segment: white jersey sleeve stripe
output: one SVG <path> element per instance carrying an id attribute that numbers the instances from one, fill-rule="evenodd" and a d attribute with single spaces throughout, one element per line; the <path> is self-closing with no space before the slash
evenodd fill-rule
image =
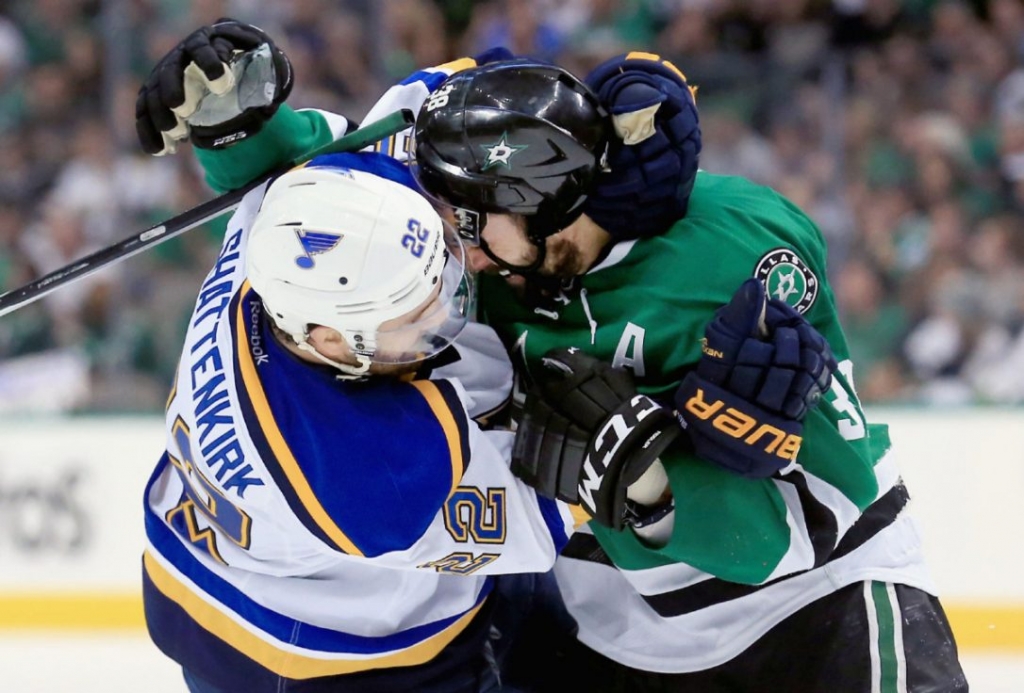
<path id="1" fill-rule="evenodd" d="M 386 91 L 367 113 L 363 122 L 371 123 L 400 109 L 408 109 L 417 113 L 430 94 L 439 87 L 452 74 L 478 66 L 473 58 L 461 58 L 439 66 L 419 70 Z M 411 138 L 412 128 L 386 138 L 374 146 L 375 151 L 383 152 L 401 161 L 405 161 L 411 158 Z"/>

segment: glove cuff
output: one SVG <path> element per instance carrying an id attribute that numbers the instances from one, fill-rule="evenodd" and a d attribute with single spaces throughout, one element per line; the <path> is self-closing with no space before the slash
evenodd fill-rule
<path id="1" fill-rule="evenodd" d="M 192 126 L 190 130 L 190 140 L 194 146 L 203 149 L 219 150 L 233 145 L 258 133 L 279 108 L 280 103 L 274 103 L 265 107 L 247 110 L 235 118 L 224 123 L 209 127 Z"/>
<path id="2" fill-rule="evenodd" d="M 727 468 L 747 477 L 758 478 L 768 477 L 795 462 L 802 442 L 802 426 L 801 422 L 774 415 L 691 372 L 684 379 L 674 397 L 680 422 L 687 432 L 698 456 Z"/>
<path id="3" fill-rule="evenodd" d="M 578 488 L 580 504 L 600 524 L 619 530 L 623 528 L 628 517 L 626 501 L 628 487 L 639 479 L 681 432 L 672 413 L 644 395 L 638 394 L 618 407 L 606 420 L 596 435 L 590 440 Z"/>

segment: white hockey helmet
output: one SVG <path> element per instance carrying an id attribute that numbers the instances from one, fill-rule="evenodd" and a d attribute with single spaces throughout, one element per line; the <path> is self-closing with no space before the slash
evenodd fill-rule
<path id="1" fill-rule="evenodd" d="M 464 328 L 471 299 L 461 243 L 453 229 L 442 221 L 428 200 L 406 185 L 369 172 L 334 166 L 310 166 L 285 173 L 270 185 L 249 234 L 246 261 L 247 273 L 251 286 L 261 297 L 270 318 L 302 348 L 354 377 L 365 374 L 371 363 L 412 363 L 433 356 L 451 343 Z M 307 342 L 310 327 L 318 325 L 333 328 L 343 336 L 360 366 L 347 365 L 324 357 Z"/>

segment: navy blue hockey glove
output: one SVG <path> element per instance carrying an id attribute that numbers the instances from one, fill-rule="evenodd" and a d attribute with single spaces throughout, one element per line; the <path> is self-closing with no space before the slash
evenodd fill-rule
<path id="1" fill-rule="evenodd" d="M 674 396 L 678 414 L 699 456 L 748 477 L 767 477 L 794 462 L 802 442 L 802 420 L 828 389 L 837 364 L 826 340 L 802 315 L 780 300 L 767 301 L 763 282 L 753 278 L 745 281 L 726 306 L 719 309 L 706 329 L 702 356 L 695 371 L 686 376 Z"/>
<path id="2" fill-rule="evenodd" d="M 638 394 L 631 373 L 621 368 L 615 368 L 576 349 L 551 350 L 543 357 L 544 372 L 539 375 L 537 384 L 529 390 L 513 447 L 512 471 L 542 496 L 579 504 L 600 524 L 621 530 L 636 512 L 627 500 L 628 489 L 650 469 L 664 450 L 681 432 L 672 413 L 644 395 Z"/>
<path id="3" fill-rule="evenodd" d="M 226 18 L 194 31 L 158 62 L 139 91 L 136 103 L 136 132 L 143 150 L 148 154 L 161 155 L 175 152 L 178 141 L 189 138 L 196 147 L 212 149 L 224 147 L 256 133 L 286 99 L 292 87 L 293 77 L 290 62 L 264 31 L 254 26 Z"/>
<path id="4" fill-rule="evenodd" d="M 698 167 L 701 135 L 694 96 L 682 72 L 669 62 L 651 54 L 630 53 L 610 59 L 593 70 L 585 81 L 597 94 L 601 104 L 610 112 L 617 136 L 609 145 L 606 171 L 599 173 L 583 210 L 618 241 L 661 234 L 685 215 Z"/>
<path id="5" fill-rule="evenodd" d="M 500 62 L 517 58 L 507 47 L 497 46 L 485 50 L 477 55 L 473 58 L 477 66 L 481 66 L 495 62 Z"/>

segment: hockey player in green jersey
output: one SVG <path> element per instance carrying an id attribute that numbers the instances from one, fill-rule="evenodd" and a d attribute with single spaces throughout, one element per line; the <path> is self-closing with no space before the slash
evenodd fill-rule
<path id="1" fill-rule="evenodd" d="M 417 176 L 427 190 L 452 206 L 461 232 L 479 245 L 469 251 L 471 266 L 481 272 L 480 316 L 498 330 L 525 375 L 542 382 L 549 366 L 571 372 L 561 384 L 616 377 L 574 354 L 549 355 L 549 349 L 570 347 L 632 374 L 640 391 L 681 413 L 688 430 L 659 455 L 668 482 L 629 504 L 611 490 L 589 505 L 604 522 L 574 536 L 555 564 L 557 583 L 576 632 L 558 633 L 516 660 L 538 673 L 531 690 L 660 691 L 967 691 L 951 631 L 928 574 L 885 426 L 867 422 L 853 386 L 853 372 L 826 275 L 826 250 L 820 232 L 802 212 L 775 192 L 742 179 L 695 171 L 700 133 L 686 127 L 690 105 L 683 77 L 656 56 L 637 54 L 591 76 L 586 87 L 563 71 L 542 96 L 527 85 L 551 66 L 460 63 L 418 73 L 387 94 L 370 116 L 422 101 L 415 141 Z M 739 412 L 769 412 L 782 438 L 747 435 L 739 417 L 721 419 L 709 392 L 731 396 L 737 373 L 769 374 L 777 357 L 760 355 L 748 365 L 742 350 L 759 339 L 759 298 L 736 291 L 754 277 L 773 300 L 775 326 L 800 333 L 803 319 L 827 339 L 839 364 L 826 393 L 810 411 L 792 410 L 783 399 Z M 244 103 L 227 119 L 191 137 L 200 146 L 242 141 L 238 146 L 197 150 L 214 186 L 232 187 L 270 168 L 298 148 L 318 144 L 348 124 L 321 113 L 281 108 L 271 117 Z M 543 491 L 568 496 L 595 486 L 583 458 L 544 445 L 521 465 Z M 140 140 L 155 154 L 189 132 L 155 116 L 159 100 L 151 93 L 140 100 Z M 563 437 L 597 453 L 604 422 L 588 430 L 571 406 L 573 387 L 562 387 L 563 401 L 548 401 L 548 408 L 570 422 Z M 603 171 L 605 113 L 584 114 L 595 93 L 617 127 Z M 784 350 L 778 329 L 765 343 L 777 354 Z M 398 137 L 387 151 L 400 156 L 409 141 Z M 533 421 L 542 441 L 552 418 Z M 553 671 L 534 658 L 546 655 L 558 665 Z M 804 387 L 805 405 L 813 404 L 813 387 Z M 747 382 L 741 395 L 762 394 Z M 629 518 L 613 510 L 632 507 Z"/>
<path id="2" fill-rule="evenodd" d="M 677 443 L 660 454 L 672 491 L 662 508 L 648 504 L 623 532 L 595 522 L 572 538 L 555 565 L 558 586 L 579 631 L 552 659 L 559 676 L 533 682 L 534 690 L 764 691 L 967 690 L 951 632 L 926 570 L 914 522 L 904 511 L 908 500 L 884 426 L 867 422 L 853 386 L 853 370 L 826 274 L 826 244 L 812 220 L 779 194 L 741 178 L 696 172 L 683 216 L 666 229 L 640 228 L 584 203 L 584 213 L 544 239 L 539 251 L 532 217 L 514 214 L 534 190 L 554 189 L 540 151 L 537 121 L 556 111 L 507 75 L 491 80 L 502 68 L 486 66 L 456 74 L 442 86 L 448 103 L 421 111 L 416 130 L 418 178 L 429 190 L 458 208 L 456 217 L 473 221 L 481 241 L 473 266 L 481 273 L 481 317 L 499 330 L 521 372 L 542 380 L 548 361 L 558 374 L 588 366 L 567 355 L 551 356 L 552 348 L 572 347 L 632 372 L 641 391 L 680 411 L 699 457 Z M 802 438 L 796 459 L 786 458 L 786 441 L 774 449 L 779 467 L 770 470 L 772 438 L 758 437 L 741 421 L 744 413 L 763 423 L 768 406 L 722 419 L 715 413 L 703 418 L 722 398 L 696 400 L 701 393 L 719 392 L 714 371 L 732 358 L 764 380 L 741 390 L 748 397 L 767 385 L 771 370 L 737 352 L 723 355 L 722 322 L 743 323 L 744 299 L 735 290 L 753 277 L 771 297 L 811 323 L 829 342 L 839 365 L 821 402 L 803 416 L 786 417 L 781 401 L 773 424 Z M 543 459 L 528 461 L 530 478 L 542 489 L 568 498 L 600 485 L 572 447 L 581 443 L 593 464 L 609 446 L 572 437 L 571 424 L 585 427 L 579 390 L 603 376 L 573 371 L 545 391 L 563 398 L 553 413 L 535 410 L 539 440 L 523 446 Z M 599 95 L 637 96 L 608 83 L 621 74 L 654 74 L 671 102 L 670 69 L 649 56 L 636 56 L 595 72 L 589 81 Z M 523 159 L 519 168 L 498 168 L 475 154 L 497 142 Z M 534 666 L 543 654 L 530 636 L 522 638 Z M 553 124 L 578 133 L 562 110 Z M 588 430 L 600 440 L 606 420 Z M 757 333 L 756 321 L 739 338 Z"/>

